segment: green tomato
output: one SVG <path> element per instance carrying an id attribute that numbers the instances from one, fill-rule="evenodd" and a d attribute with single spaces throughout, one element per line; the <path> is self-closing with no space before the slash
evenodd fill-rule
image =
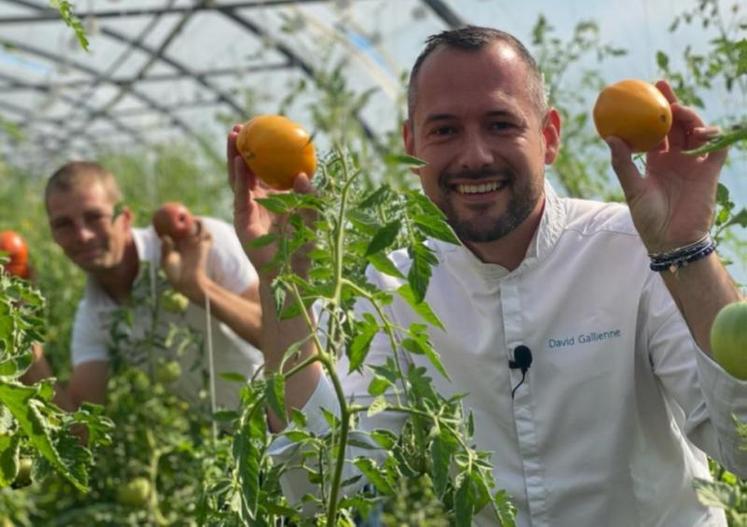
<path id="1" fill-rule="evenodd" d="M 182 373 L 181 365 L 176 360 L 170 360 L 157 365 L 155 373 L 155 377 L 157 381 L 163 384 L 168 384 L 175 381 L 181 377 Z"/>
<path id="2" fill-rule="evenodd" d="M 729 304 L 720 310 L 713 323 L 710 334 L 710 341 L 711 349 L 714 359 L 731 375 L 741 380 L 747 380 L 747 301 L 742 301 Z"/>
<path id="3" fill-rule="evenodd" d="M 164 310 L 171 313 L 184 313 L 187 309 L 189 305 L 189 299 L 182 294 L 174 290 L 168 289 L 162 293 L 160 300 L 161 305 Z"/>
<path id="4" fill-rule="evenodd" d="M 146 507 L 151 494 L 151 485 L 150 480 L 144 477 L 137 477 L 117 489 L 117 502 L 123 505 L 140 508 Z"/>

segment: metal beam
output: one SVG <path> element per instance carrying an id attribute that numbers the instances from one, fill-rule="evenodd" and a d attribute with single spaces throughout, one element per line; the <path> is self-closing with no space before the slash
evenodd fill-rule
<path id="1" fill-rule="evenodd" d="M 22 42 L 12 41 L 0 36 L 0 45 L 4 45 L 12 47 L 22 52 L 41 57 L 56 63 L 64 63 L 70 67 L 93 76 L 97 75 L 97 71 L 86 65 L 76 61 L 72 61 L 67 57 L 43 50 Z M 190 126 L 176 116 L 165 111 L 163 105 L 148 96 L 133 88 L 128 91 L 135 97 L 140 100 L 150 107 L 168 117 L 172 124 L 180 129 L 187 135 L 199 141 L 201 145 L 204 141 Z M 107 111 L 102 109 L 96 109 L 92 115 L 94 118 L 99 116 L 107 118 Z M 106 78 L 105 82 L 110 83 Z"/>
<path id="2" fill-rule="evenodd" d="M 467 22 L 443 0 L 422 0 L 420 1 L 429 6 L 433 12 L 447 24 L 451 28 L 456 28 L 466 26 Z"/>
<path id="3" fill-rule="evenodd" d="M 276 50 L 280 53 L 292 64 L 300 68 L 312 80 L 316 79 L 315 69 L 311 64 L 289 47 L 273 38 L 272 43 Z M 247 18 L 234 11 L 221 11 L 224 15 L 245 29 L 262 38 L 272 38 L 264 29 Z M 383 151 L 383 147 L 379 142 L 377 137 L 360 115 L 356 114 L 355 117 L 359 123 L 364 133 L 378 151 Z"/>
<path id="4" fill-rule="evenodd" d="M 198 71 L 195 75 L 210 77 L 218 77 L 233 76 L 240 74 L 256 73 L 291 69 L 292 65 L 285 63 L 269 63 L 243 68 L 226 68 Z M 147 75 L 139 78 L 131 77 L 109 77 L 108 82 L 120 86 L 127 86 L 137 82 L 141 84 L 152 82 L 163 82 L 176 81 L 193 78 L 179 71 L 174 73 L 163 73 Z M 16 86 L 12 84 L 0 86 L 0 92 L 16 89 L 27 89 L 31 86 L 48 89 L 52 85 L 56 88 L 66 89 L 88 87 L 91 83 L 91 79 L 80 79 L 68 81 L 54 82 L 52 84 L 30 83 L 25 82 Z"/>
<path id="5" fill-rule="evenodd" d="M 91 11 L 76 13 L 77 17 L 81 19 L 92 17 L 99 19 L 127 17 L 136 17 L 175 14 L 184 14 L 191 11 L 232 11 L 238 9 L 266 8 L 297 4 L 306 4 L 327 3 L 331 0 L 256 0 L 252 1 L 234 2 L 223 4 L 217 4 L 209 3 L 205 5 L 196 7 L 176 6 L 172 7 L 121 9 L 116 9 L 96 11 Z M 25 24 L 41 22 L 60 21 L 60 13 L 56 10 L 45 6 L 42 10 L 36 15 L 0 17 L 0 24 Z"/>
<path id="6" fill-rule="evenodd" d="M 48 85 L 33 84 L 0 72 L 0 80 L 25 89 L 48 94 L 52 92 L 52 88 Z M 116 117 L 107 113 L 104 117 L 118 128 L 131 136 L 134 141 L 142 145 L 148 144 L 135 130 L 121 121 Z M 67 126 L 70 120 L 59 118 L 61 119 L 46 119 L 56 124 L 60 127 L 62 132 L 69 132 Z M 79 101 L 65 94 L 58 94 L 61 99 L 70 104 L 81 104 Z M 38 113 L 23 109 L 29 122 L 39 119 Z M 77 134 L 94 139 L 84 129 Z M 11 104 L 5 100 L 6 106 L 11 106 Z M 90 109 L 84 102 L 83 106 Z M 21 107 L 14 106 L 20 110 Z M 0 93 L 4 92 L 0 88 Z"/>
<path id="7" fill-rule="evenodd" d="M 172 41 L 181 31 L 188 20 L 194 13 L 194 9 L 188 9 L 182 18 L 171 31 L 162 42 L 158 49 L 150 49 L 139 42 L 140 39 L 131 40 L 114 31 L 105 28 L 101 31 L 111 38 L 123 40 L 129 45 L 147 53 L 150 59 L 140 70 L 141 75 L 158 60 L 163 60 L 184 73 L 191 75 L 188 68 L 174 61 L 164 58 L 163 54 Z M 89 112 L 88 117 L 92 120 L 116 104 L 121 98 L 130 93 L 155 109 L 167 116 L 173 124 L 181 128 L 207 150 L 211 151 L 204 139 L 197 134 L 184 122 L 175 115 L 164 110 L 162 106 L 154 100 L 135 89 L 132 84 L 128 86 L 118 86 L 120 92 L 103 107 L 93 112 Z M 204 79 L 195 79 L 220 97 L 239 114 L 241 112 L 240 107 L 218 90 L 212 86 Z M 100 72 L 86 66 L 81 70 L 88 73 L 94 77 L 93 87 L 100 82 L 109 83 L 109 79 Z M 42 12 L 48 8 L 27 0 L 10 0 L 13 4 L 22 5 Z M 210 0 L 203 0 L 197 7 L 209 5 Z M 82 64 L 77 64 L 76 68 L 81 69 Z M 63 141 L 61 149 L 66 145 Z"/>

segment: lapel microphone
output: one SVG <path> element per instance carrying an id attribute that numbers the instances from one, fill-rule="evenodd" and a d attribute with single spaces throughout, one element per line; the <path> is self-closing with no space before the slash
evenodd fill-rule
<path id="1" fill-rule="evenodd" d="M 520 369 L 522 376 L 521 381 L 515 386 L 511 393 L 512 400 L 517 389 L 524 383 L 527 372 L 532 363 L 532 354 L 530 349 L 524 345 L 519 345 L 513 350 L 514 360 L 509 360 L 509 365 L 510 369 Z"/>

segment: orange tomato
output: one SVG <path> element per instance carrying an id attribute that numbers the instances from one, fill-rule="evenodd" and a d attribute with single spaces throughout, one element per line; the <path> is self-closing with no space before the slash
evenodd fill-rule
<path id="1" fill-rule="evenodd" d="M 602 138 L 617 136 L 624 140 L 631 148 L 632 152 L 647 152 L 656 147 L 666 136 L 672 126 L 672 115 L 669 103 L 662 93 L 652 84 L 639 80 L 624 80 L 605 87 L 599 94 L 593 109 L 593 117 L 598 132 Z"/>
<path id="2" fill-rule="evenodd" d="M 272 188 L 279 190 L 291 189 L 296 175 L 302 172 L 311 177 L 316 169 L 316 158 L 315 149 L 310 136 L 301 126 L 286 117 L 278 115 L 260 115 L 252 119 L 245 124 L 237 137 L 236 144 L 238 151 L 252 172 Z"/>
<path id="3" fill-rule="evenodd" d="M 4 266 L 5 271 L 13 275 L 23 278 L 29 278 L 30 273 L 28 263 L 28 248 L 26 243 L 22 237 L 17 233 L 10 230 L 0 232 L 0 250 L 11 259 Z"/>

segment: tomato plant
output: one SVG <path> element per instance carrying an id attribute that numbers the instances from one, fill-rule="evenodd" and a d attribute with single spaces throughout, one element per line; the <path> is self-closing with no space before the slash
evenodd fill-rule
<path id="1" fill-rule="evenodd" d="M 88 472 L 89 493 L 83 494 L 63 475 L 53 472 L 27 439 L 19 439 L 18 458 L 32 457 L 31 486 L 0 488 L 0 517 L 21 526 L 56 524 L 127 525 L 257 525 L 326 523 L 331 515 L 341 526 L 357 515 L 377 514 L 384 525 L 453 525 L 453 504 L 441 499 L 455 497 L 454 484 L 443 477 L 444 458 L 429 455 L 437 437 L 469 437 L 470 416 L 456 401 L 412 396 L 401 409 L 380 398 L 366 408 L 347 407 L 349 438 L 362 414 L 410 409 L 412 417 L 402 436 L 373 435 L 391 450 L 391 459 L 379 467 L 355 460 L 384 490 L 331 499 L 343 421 L 334 421 L 335 434 L 317 438 L 304 432 L 304 417 L 292 412 L 288 439 L 308 450 L 304 461 L 309 468 L 321 460 L 324 471 L 309 470 L 323 497 L 308 499 L 307 506 L 318 506 L 317 518 L 306 518 L 282 496 L 279 477 L 292 467 L 276 465 L 268 456 L 272 440 L 263 417 L 267 406 L 280 408 L 283 397 L 281 376 L 247 382 L 234 376 L 243 398 L 239 411 L 205 412 L 205 405 L 192 405 L 169 392 L 168 381 L 158 370 L 176 357 L 160 354 L 169 339 L 196 351 L 203 346 L 184 324 L 166 325 L 161 311 L 183 311 L 174 294 L 159 281 L 158 295 L 140 291 L 112 322 L 115 350 L 106 414 L 115 424 L 111 445 L 101 452 Z M 338 306 L 324 305 L 333 331 L 339 331 L 324 353 L 331 364 L 335 354 L 348 354 L 365 367 L 366 340 L 372 331 L 387 328 L 381 320 L 355 321 L 347 317 L 356 298 L 386 303 L 392 295 L 406 294 L 415 302 L 427 283 L 428 253 L 421 245 L 424 228 L 437 228 L 423 220 L 430 210 L 411 189 L 417 182 L 401 149 L 398 108 L 393 109 L 391 130 L 378 134 L 374 143 L 354 117 L 364 110 L 373 91 L 357 93 L 346 80 L 346 62 L 323 61 L 314 78 L 299 82 L 274 111 L 291 114 L 299 110 L 294 101 L 314 100 L 309 110 L 315 131 L 333 143 L 355 145 L 353 155 L 334 155 L 317 170 L 322 198 L 303 200 L 289 197 L 270 200 L 266 205 L 295 214 L 302 206 L 318 209 L 320 221 L 312 230 L 320 239 L 309 281 L 298 281 L 283 264 L 292 251 L 312 235 L 296 218 L 289 228 L 275 290 L 279 305 L 286 305 L 287 315 L 317 298 L 330 299 L 336 283 L 342 286 Z M 533 51 L 546 75 L 550 102 L 563 113 L 563 148 L 549 175 L 565 194 L 583 197 L 620 197 L 619 186 L 608 174 L 609 157 L 589 122 L 590 99 L 604 85 L 600 60 L 610 63 L 625 51 L 604 41 L 605 32 L 591 20 L 580 21 L 566 40 L 541 16 L 533 31 Z M 27 234 L 39 287 L 50 300 L 33 316 L 47 320 L 45 352 L 63 381 L 69 369 L 70 325 L 85 277 L 70 266 L 48 239 L 39 175 L 0 164 L 0 205 L 4 213 L 1 227 Z M 196 156 L 192 146 L 177 144 L 103 153 L 101 159 L 121 180 L 129 206 L 147 220 L 164 198 L 183 202 L 193 211 L 229 219 L 230 202 L 221 155 Z M 738 97 L 723 125 L 736 141 L 731 160 L 738 163 L 744 135 L 741 97 L 746 93 L 742 37 L 730 31 L 744 23 L 737 13 L 712 13 L 716 2 L 698 0 L 686 14 L 677 18 L 680 27 L 707 21 L 717 34 L 709 51 L 700 56 L 688 48 L 682 62 L 657 55 L 658 68 L 686 104 L 703 105 L 716 82 L 728 85 Z M 409 289 L 388 293 L 362 288 L 364 267 L 369 264 L 387 272 L 386 249 L 408 246 L 420 264 L 406 282 Z M 742 196 L 720 185 L 714 232 L 737 261 L 746 253 L 735 234 L 747 221 Z M 700 487 L 706 501 L 727 509 L 734 527 L 745 514 L 746 484 L 714 464 L 715 488 Z M 151 482 L 149 498 L 143 508 L 121 505 L 117 500 L 118 489 L 139 477 Z M 153 329 L 140 339 L 127 332 L 132 309 L 150 309 Z M 124 347 L 135 349 L 143 369 L 134 369 L 117 358 Z M 465 426 L 461 436 L 427 413 L 424 409 Z M 420 378 L 401 379 L 394 367 L 381 371 L 404 385 L 421 382 Z M 401 459 L 411 459 L 420 472 L 402 472 Z M 419 343 L 419 328 L 399 328 Z M 259 92 L 246 90 L 247 100 L 257 105 Z M 464 475 L 466 466 L 456 463 L 453 470 Z M 236 115 L 225 115 L 226 125 L 235 123 Z M 342 250 L 333 241 L 342 232 Z M 483 474 L 476 469 L 474 481 L 483 481 Z"/>
<path id="2" fill-rule="evenodd" d="M 289 417 L 295 426 L 282 434 L 304 452 L 304 466 L 320 490 L 310 500 L 319 510 L 315 520 L 329 526 L 351 524 L 354 518 L 369 516 L 380 502 L 394 518 L 404 513 L 394 502 L 402 489 L 412 489 L 412 496 L 421 495 L 433 512 L 431 520 L 469 525 L 473 516 L 485 507 L 492 511 L 492 517 L 504 526 L 513 525 L 513 508 L 504 493 L 495 488 L 489 454 L 471 448 L 471 414 L 462 406 L 460 397 L 447 399 L 436 392 L 424 368 L 406 367 L 408 360 L 396 343 L 404 338 L 404 346 L 413 353 L 424 354 L 442 375 L 448 375 L 425 333 L 426 324 L 441 325 L 424 300 L 434 256 L 425 239 L 432 238 L 458 243 L 440 210 L 418 191 L 396 192 L 386 185 L 372 188 L 358 182 L 361 172 L 353 156 L 338 150 L 326 160 L 316 181 L 318 195 L 276 194 L 259 201 L 272 212 L 290 214 L 288 231 L 269 236 L 281 244 L 274 290 L 280 317 L 299 315 L 312 303 L 320 308 L 320 319 L 327 321 L 320 333 L 335 337 L 316 344 L 320 352 L 286 373 L 269 375 L 252 393 L 241 416 L 237 442 L 243 445 L 239 476 L 244 490 L 241 499 L 251 524 L 269 525 L 276 514 L 261 489 L 262 472 L 255 469 L 268 432 L 264 417 L 266 407 L 284 416 L 284 378 L 314 361 L 320 361 L 334 386 L 339 386 L 336 358 L 347 354 L 351 370 L 364 368 L 373 335 L 381 331 L 391 339 L 393 358 L 379 368 L 368 392 L 376 396 L 369 405 L 351 404 L 339 393 L 340 417 L 330 417 L 331 433 L 321 438 L 303 432 L 304 420 L 298 411 Z M 362 456 L 352 461 L 374 486 L 376 492 L 363 490 L 346 497 L 341 477 L 348 445 L 353 434 L 357 445 L 367 440 L 389 451 L 389 456 L 379 465 Z M 390 412 L 410 416 L 400 433 L 370 435 L 357 428 L 358 416 Z M 395 328 L 384 315 L 384 308 L 395 294 L 409 303 L 423 319 L 407 328 Z M 394 293 L 375 290 L 363 274 L 369 264 L 386 273 L 394 273 L 406 282 Z M 308 281 L 293 274 L 290 265 L 293 253 L 316 239 Z M 397 245 L 406 247 L 414 262 L 406 278 L 393 268 L 384 254 Z M 372 304 L 375 315 L 359 318 L 351 311 L 357 300 Z M 300 210 L 313 208 L 318 218 L 312 229 L 301 220 Z M 292 344 L 285 356 L 291 357 L 299 347 Z M 404 161 L 416 166 L 420 161 L 412 158 Z"/>
<path id="3" fill-rule="evenodd" d="M 51 402 L 54 394 L 53 380 L 44 380 L 32 386 L 21 385 L 19 379 L 32 363 L 32 343 L 43 341 L 43 319 L 44 301 L 40 293 L 28 283 L 8 274 L 0 274 L 0 347 L 0 449 L 0 489 L 10 485 L 23 486 L 38 478 L 43 479 L 55 470 L 79 491 L 88 490 L 88 470 L 92 462 L 91 448 L 108 443 L 111 423 L 101 415 L 100 410 L 88 405 L 73 414 L 66 414 Z M 88 441 L 82 445 L 71 430 L 76 425 L 84 425 L 88 431 Z M 39 462 L 38 470 L 31 471 L 32 460 L 30 454 Z"/>

